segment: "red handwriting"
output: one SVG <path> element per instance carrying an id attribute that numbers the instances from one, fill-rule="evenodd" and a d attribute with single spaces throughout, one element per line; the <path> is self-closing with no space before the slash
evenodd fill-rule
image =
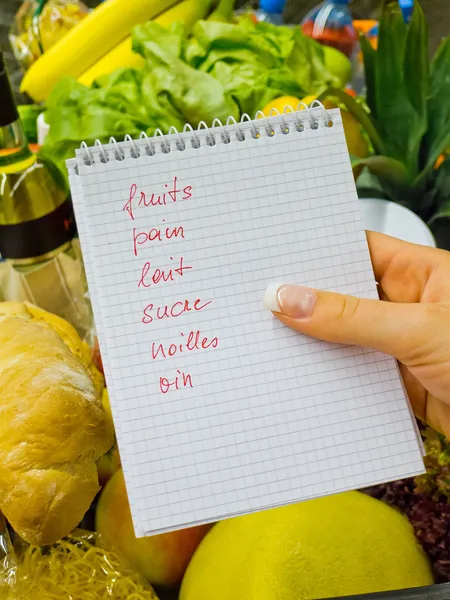
<path id="1" fill-rule="evenodd" d="M 148 195 L 142 191 L 139 192 L 138 206 L 142 206 L 146 207 L 153 206 L 160 206 L 167 205 L 168 202 L 176 202 L 179 200 L 189 200 L 192 196 L 192 186 L 189 185 L 179 188 L 177 182 L 177 177 L 174 177 L 172 186 L 169 190 L 169 184 L 164 184 L 167 191 L 157 195 L 154 193 Z M 131 219 L 134 220 L 134 211 L 135 197 L 137 193 L 137 185 L 133 183 L 130 188 L 129 197 L 122 210 L 127 212 Z"/>
<path id="2" fill-rule="evenodd" d="M 165 239 L 169 240 L 173 237 L 177 238 L 178 237 L 185 238 L 183 225 L 171 228 L 167 227 L 165 229 L 153 228 L 147 231 L 137 231 L 135 227 L 133 230 L 133 247 L 134 255 L 138 256 L 138 246 L 154 241 L 161 241 Z"/>
<path id="3" fill-rule="evenodd" d="M 201 337 L 202 335 L 198 329 L 197 331 L 190 331 L 187 337 L 187 341 L 184 340 L 180 343 L 173 343 L 166 347 L 161 343 L 152 342 L 151 351 L 153 361 L 159 356 L 162 358 L 172 357 L 178 353 L 182 353 L 184 350 L 191 351 L 211 348 L 217 348 L 219 341 L 217 337 L 210 339 L 207 337 Z M 179 333 L 183 338 L 185 337 L 184 333 Z"/>
<path id="4" fill-rule="evenodd" d="M 181 387 L 193 387 L 191 375 L 177 370 L 178 374 L 173 381 L 169 381 L 166 377 L 160 377 L 159 386 L 160 384 L 160 391 L 164 394 L 168 392 L 172 388 L 177 390 Z"/>
<path id="5" fill-rule="evenodd" d="M 143 313 L 142 323 L 147 324 L 152 323 L 154 319 L 160 320 L 167 318 L 177 318 L 184 314 L 193 310 L 198 312 L 204 309 L 213 302 L 212 301 L 202 302 L 202 299 L 197 299 L 193 302 L 188 300 L 178 301 L 171 305 L 160 306 L 155 309 L 154 304 L 149 304 L 144 308 Z"/>
<path id="6" fill-rule="evenodd" d="M 142 268 L 141 277 L 138 283 L 138 288 L 141 287 L 147 288 L 152 285 L 149 281 L 150 280 L 155 286 L 161 281 L 165 282 L 174 280 L 174 275 L 178 275 L 179 277 L 183 277 L 186 270 L 189 270 L 193 268 L 192 266 L 185 266 L 183 263 L 185 257 L 180 257 L 179 261 L 179 265 L 176 269 L 171 268 L 167 271 L 156 268 L 152 268 L 150 262 L 146 262 Z M 169 258 L 173 261 L 173 256 Z"/>

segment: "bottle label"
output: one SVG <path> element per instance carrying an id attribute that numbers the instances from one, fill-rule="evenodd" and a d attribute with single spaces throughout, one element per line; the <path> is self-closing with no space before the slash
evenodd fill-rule
<path id="1" fill-rule="evenodd" d="M 48 253 L 56 249 L 72 239 L 76 234 L 76 226 L 71 199 L 69 196 L 59 207 L 50 213 L 35 220 L 8 225 L 0 225 L 0 256 L 5 259 L 19 259 L 34 258 Z"/>

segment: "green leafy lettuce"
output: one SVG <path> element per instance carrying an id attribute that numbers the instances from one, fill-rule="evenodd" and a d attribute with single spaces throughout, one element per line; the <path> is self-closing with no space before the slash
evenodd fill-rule
<path id="1" fill-rule="evenodd" d="M 313 93 L 318 93 L 327 87 L 344 85 L 342 79 L 331 72 L 328 50 L 302 34 L 299 28 L 279 27 L 264 23 L 255 24 L 249 19 L 243 19 L 236 24 L 200 20 L 194 28 L 191 37 L 187 38 L 182 24 L 176 23 L 167 29 L 151 21 L 135 28 L 133 32 L 133 49 L 146 59 L 143 70 L 120 69 L 100 78 L 89 89 L 70 78 L 59 80 L 47 102 L 45 118 L 51 129 L 42 150 L 42 155 L 64 167 L 64 161 L 74 155 L 74 151 L 84 139 L 89 145 L 97 139 L 105 143 L 112 136 L 121 139 L 127 133 L 134 137 L 143 131 L 150 135 L 158 128 L 167 133 L 171 125 L 179 129 L 189 122 L 194 127 L 204 120 L 209 126 L 215 117 L 225 121 L 230 115 L 237 119 L 244 113 L 252 115 L 271 100 L 282 95 L 301 97 Z"/>

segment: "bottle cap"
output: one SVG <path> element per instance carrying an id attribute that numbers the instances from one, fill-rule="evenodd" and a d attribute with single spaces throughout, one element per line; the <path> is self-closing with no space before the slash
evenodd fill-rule
<path id="1" fill-rule="evenodd" d="M 285 8 L 286 0 L 260 0 L 260 9 L 268 13 L 282 14 Z"/>
<path id="2" fill-rule="evenodd" d="M 399 0 L 399 5 L 402 11 L 403 16 L 405 20 L 405 21 L 409 21 L 412 15 L 414 7 L 414 0 Z"/>
<path id="3" fill-rule="evenodd" d="M 5 62 L 4 54 L 0 50 L 0 127 L 1 127 L 11 124 L 19 118 L 13 93 Z"/>

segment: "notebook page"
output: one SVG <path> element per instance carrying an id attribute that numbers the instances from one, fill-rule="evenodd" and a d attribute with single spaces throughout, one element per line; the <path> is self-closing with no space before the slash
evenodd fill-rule
<path id="1" fill-rule="evenodd" d="M 102 314 L 99 308 L 99 303 L 96 298 L 96 288 L 94 270 L 94 266 L 92 262 L 89 241 L 89 233 L 82 195 L 81 179 L 77 174 L 77 161 L 74 159 L 67 161 L 69 181 L 80 241 L 83 256 L 83 260 L 92 308 L 94 316 L 96 330 L 101 348 L 102 365 L 108 385 L 108 391 L 110 394 L 113 386 L 112 378 L 109 373 L 109 369 L 106 344 L 103 341 L 103 331 Z M 116 435 L 120 427 L 120 423 L 118 418 L 115 417 L 115 406 L 110 408 L 112 410 Z"/>
<path id="2" fill-rule="evenodd" d="M 280 324 L 262 305 L 263 291 L 271 281 L 298 283 L 366 297 L 377 297 L 339 111 L 333 113 L 334 127 L 295 132 L 293 116 L 285 117 L 291 132 L 283 136 L 275 119 L 276 136 L 268 137 L 261 126 L 260 140 L 250 137 L 251 124 L 241 125 L 247 136 L 239 143 L 230 128 L 231 144 L 224 144 L 217 129 L 215 146 L 203 145 L 177 152 L 173 137 L 171 153 L 147 156 L 140 141 L 141 157 L 101 164 L 94 148 L 95 164 L 87 167 L 79 160 L 83 195 L 74 199 L 86 212 L 97 312 L 102 314 L 103 345 L 107 350 L 111 394 L 134 525 L 138 536 L 170 530 L 312 497 L 422 473 L 423 461 L 405 396 L 393 359 L 372 351 L 329 344 L 301 336 Z M 188 142 L 191 134 L 180 134 Z M 129 157 L 129 145 L 122 145 Z"/>

